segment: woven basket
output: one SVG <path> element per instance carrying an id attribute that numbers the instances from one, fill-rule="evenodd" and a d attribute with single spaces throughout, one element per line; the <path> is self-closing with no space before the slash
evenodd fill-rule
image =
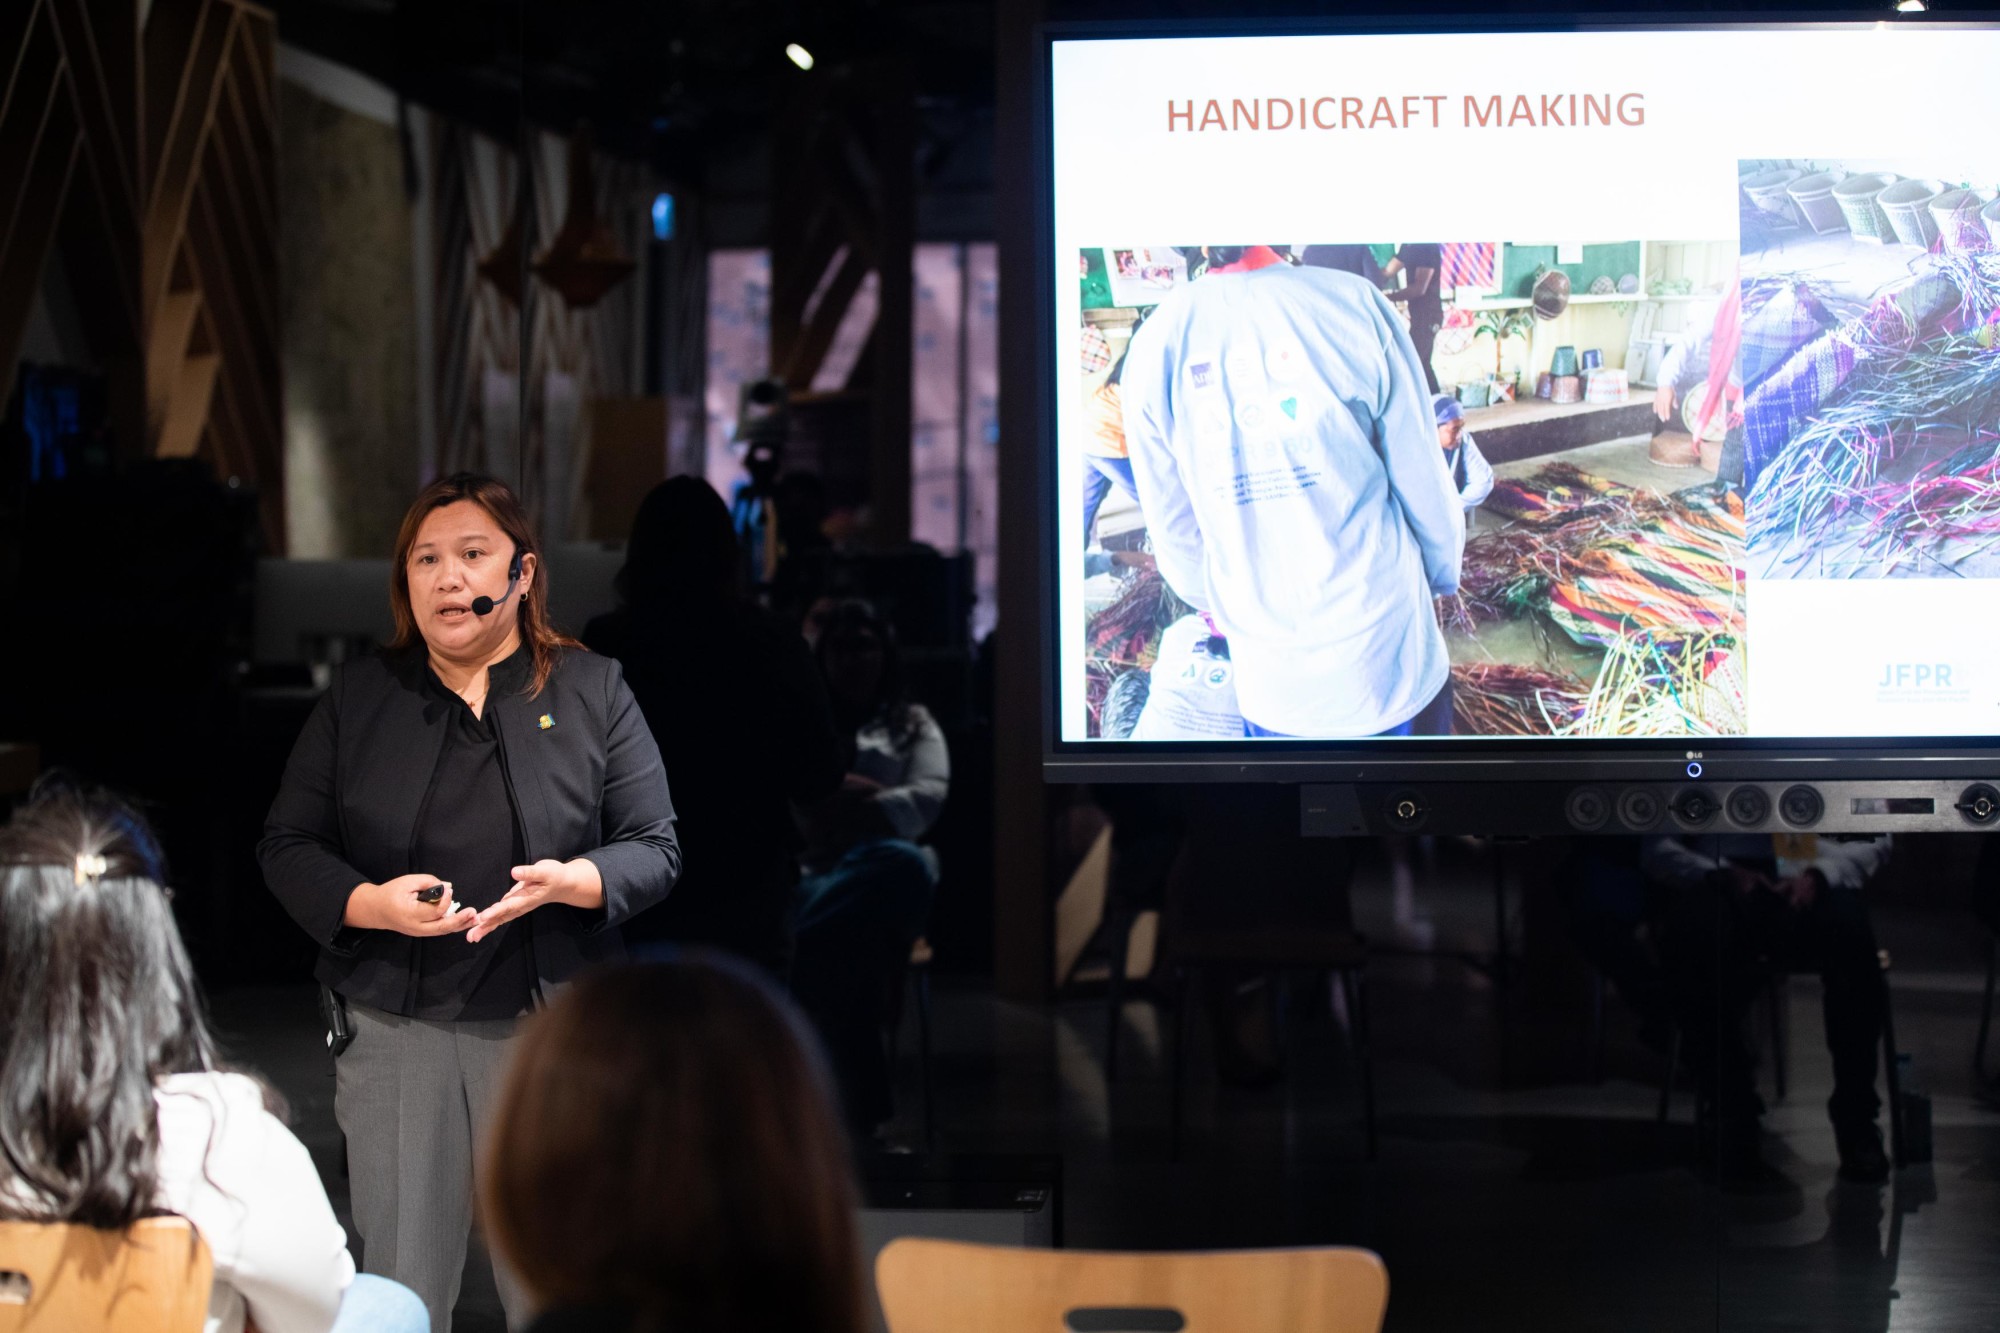
<path id="1" fill-rule="evenodd" d="M 1626 371 L 1622 369 L 1598 367 L 1588 371 L 1585 377 L 1585 401 L 1593 403 L 1621 403 L 1629 400 L 1629 387 Z"/>
<path id="2" fill-rule="evenodd" d="M 1901 243 L 1928 249 L 1938 236 L 1937 224 L 1929 211 L 1929 203 L 1947 189 L 1942 181 L 1931 179 L 1907 179 L 1890 186 L 1878 198 L 1878 202 L 1889 218 L 1897 239 Z"/>
<path id="3" fill-rule="evenodd" d="M 1806 223 L 1816 233 L 1822 234 L 1847 229 L 1848 223 L 1843 211 L 1834 198 L 1834 191 L 1842 176 L 1835 172 L 1821 172 L 1795 179 L 1787 188 L 1791 200 Z"/>
<path id="4" fill-rule="evenodd" d="M 1682 400 L 1682 421 L 1689 435 L 1695 435 L 1701 409 L 1705 405 L 1708 393 L 1708 383 L 1705 379 L 1688 392 Z M 1729 405 L 1726 399 L 1717 408 L 1710 420 L 1706 431 L 1700 435 L 1700 441 L 1721 441 L 1726 434 Z"/>
<path id="5" fill-rule="evenodd" d="M 1583 387 L 1581 375 L 1572 374 L 1552 377 L 1552 390 L 1551 401 L 1557 404 L 1574 404 L 1583 401 Z"/>
<path id="6" fill-rule="evenodd" d="M 1699 448 L 1692 436 L 1677 430 L 1666 430 L 1652 437 L 1648 447 L 1649 460 L 1656 465 L 1669 468 L 1685 468 L 1697 466 L 1699 461 Z"/>
<path id="7" fill-rule="evenodd" d="M 1849 228 L 1856 239 L 1880 244 L 1894 237 L 1890 221 L 1878 202 L 1878 196 L 1900 178 L 1892 173 L 1866 173 L 1840 182 L 1834 189 L 1834 197 L 1846 218 Z"/>
<path id="8" fill-rule="evenodd" d="M 1955 189 L 1939 195 L 1930 202 L 1929 211 L 1936 225 L 1943 244 L 1947 250 L 1968 251 L 1983 251 L 1991 248 L 1991 236 L 1980 215 L 1981 209 L 1997 200 L 1996 192 L 1989 190 Z"/>
<path id="9" fill-rule="evenodd" d="M 1785 222 L 1796 224 L 1800 220 L 1785 189 L 1803 174 L 1795 169 L 1786 168 L 1762 172 L 1742 179 L 1740 185 L 1743 192 L 1755 208 Z"/>

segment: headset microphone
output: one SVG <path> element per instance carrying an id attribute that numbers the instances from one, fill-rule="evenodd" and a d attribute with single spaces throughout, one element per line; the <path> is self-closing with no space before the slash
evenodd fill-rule
<path id="1" fill-rule="evenodd" d="M 490 614 L 496 606 L 512 597 L 521 577 L 523 556 L 518 546 L 509 567 L 509 581 L 506 590 L 498 600 L 485 596 L 476 597 L 471 603 L 471 609 L 475 615 L 482 618 Z"/>

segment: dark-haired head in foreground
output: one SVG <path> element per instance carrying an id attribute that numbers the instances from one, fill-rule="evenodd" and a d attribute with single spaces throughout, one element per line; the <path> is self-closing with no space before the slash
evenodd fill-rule
<path id="1" fill-rule="evenodd" d="M 615 1312 L 617 1328 L 749 1333 L 782 1330 L 860 1333 L 862 1291 L 848 1150 L 816 1051 L 788 1004 L 746 966 L 696 951 L 674 962 L 620 967 L 581 979 L 524 1026 L 485 1147 L 482 1195 L 489 1235 L 542 1310 L 594 1308 Z"/>
<path id="2" fill-rule="evenodd" d="M 154 1084 L 165 1075 L 211 1069 L 217 1063 L 190 965 L 170 909 L 159 846 L 140 814 L 114 798 L 46 779 L 0 833 L 0 1216 L 117 1229 L 157 1210 L 159 1140 Z"/>

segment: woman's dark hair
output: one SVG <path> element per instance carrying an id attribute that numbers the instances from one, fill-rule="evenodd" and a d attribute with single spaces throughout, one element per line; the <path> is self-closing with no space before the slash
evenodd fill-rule
<path id="1" fill-rule="evenodd" d="M 476 503 L 491 516 L 514 547 L 507 560 L 539 554 L 527 513 L 512 489 L 495 479 L 463 471 L 430 484 L 415 498 L 402 520 L 395 543 L 390 569 L 390 594 L 395 633 L 389 646 L 392 652 L 414 652 L 423 642 L 412 608 L 408 586 L 410 554 L 424 520 L 434 511 L 466 499 Z M 540 694 L 564 649 L 582 650 L 582 644 L 554 629 L 548 613 L 549 586 L 546 562 L 539 562 L 528 591 L 518 598 L 516 614 L 522 640 L 529 649 L 534 667 L 525 694 Z"/>
<path id="2" fill-rule="evenodd" d="M 878 721 L 888 728 L 896 745 L 905 744 L 916 725 L 907 673 L 893 625 L 864 599 L 850 597 L 835 604 L 822 621 L 814 647 L 823 675 L 827 673 L 829 657 L 857 638 L 872 637 L 882 646 L 883 668 L 876 699 L 857 717 L 839 717 L 842 724 L 858 728 Z M 837 716 L 844 711 L 840 700 L 833 701 Z"/>
<path id="3" fill-rule="evenodd" d="M 743 563 L 729 509 L 707 480 L 683 474 L 660 483 L 645 496 L 634 518 L 625 561 L 616 578 L 616 591 L 628 606 L 695 598 L 731 597 L 738 589 Z"/>
<path id="4" fill-rule="evenodd" d="M 539 1305 L 613 1307 L 634 1318 L 637 1331 L 698 1329 L 705 1333 L 766 1333 L 770 1330 L 861 1333 L 863 1294 L 848 1146 L 813 1041 L 787 1002 L 745 965 L 693 951 L 672 962 L 624 966 L 586 976 L 524 1025 L 483 1149 L 481 1194 L 488 1233 Z"/>
<path id="5" fill-rule="evenodd" d="M 159 845 L 141 815 L 122 801 L 59 779 L 42 781 L 0 833 L 0 1215 L 118 1230 L 158 1209 L 156 1081 L 168 1074 L 214 1069 L 216 1057 L 189 961 L 170 909 Z"/>

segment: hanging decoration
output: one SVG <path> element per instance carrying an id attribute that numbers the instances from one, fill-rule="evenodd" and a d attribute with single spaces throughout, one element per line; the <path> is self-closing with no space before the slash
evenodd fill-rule
<path id="1" fill-rule="evenodd" d="M 593 139 L 587 127 L 579 126 L 569 141 L 567 159 L 568 211 L 550 246 L 530 265 L 535 276 L 555 291 L 571 309 L 588 309 L 633 273 L 637 265 L 622 249 L 613 230 L 598 213 L 593 164 Z"/>

